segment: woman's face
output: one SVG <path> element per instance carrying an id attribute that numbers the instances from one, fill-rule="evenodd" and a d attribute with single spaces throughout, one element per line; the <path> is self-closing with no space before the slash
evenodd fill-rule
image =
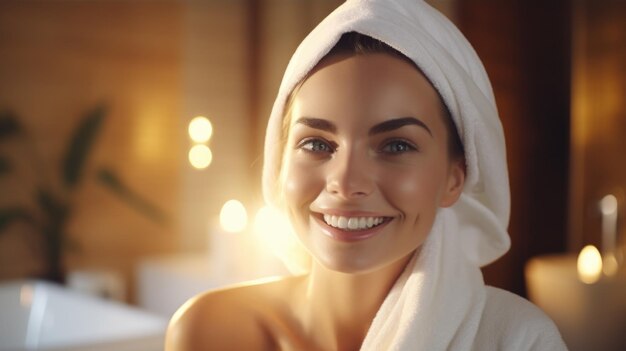
<path id="1" fill-rule="evenodd" d="M 438 207 L 451 206 L 458 198 L 463 186 L 464 172 L 462 161 L 451 161 L 448 156 L 444 109 L 436 92 L 427 79 L 411 64 L 387 54 L 369 54 L 356 56 L 336 56 L 326 59 L 304 83 L 293 100 L 289 132 L 283 158 L 282 183 L 288 214 L 300 239 L 315 259 L 329 269 L 349 273 L 368 272 L 407 257 L 423 243 L 432 226 Z"/>

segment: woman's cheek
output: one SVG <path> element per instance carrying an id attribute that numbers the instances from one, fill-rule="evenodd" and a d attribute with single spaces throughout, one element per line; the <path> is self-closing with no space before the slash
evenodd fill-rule
<path id="1" fill-rule="evenodd" d="M 409 213 L 417 211 L 420 212 L 431 207 L 435 207 L 438 202 L 438 198 L 440 183 L 437 179 L 430 174 L 414 170 L 412 172 L 406 169 L 402 172 L 388 173 L 379 178 L 379 184 L 387 190 L 382 192 L 386 194 L 386 198 L 393 202 L 394 207 L 398 207 L 406 215 L 412 214 L 417 216 L 417 213 Z"/>
<path id="2" fill-rule="evenodd" d="M 319 170 L 315 167 L 294 161 L 288 165 L 284 179 L 283 189 L 287 207 L 292 210 L 308 206 L 319 194 L 325 185 L 321 181 L 321 177 L 318 176 Z"/>

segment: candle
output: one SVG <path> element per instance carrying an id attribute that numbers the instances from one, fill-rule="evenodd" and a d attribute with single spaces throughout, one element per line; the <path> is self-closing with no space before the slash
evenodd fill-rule
<path id="1" fill-rule="evenodd" d="M 617 273 L 619 264 L 616 255 L 617 231 L 618 209 L 618 203 L 617 198 L 613 195 L 609 194 L 609 195 L 604 196 L 600 202 L 600 208 L 602 215 L 602 254 L 604 258 L 603 265 L 604 274 L 611 276 Z"/>
<path id="2" fill-rule="evenodd" d="M 601 273 L 602 262 L 598 250 L 588 248 L 580 255 L 583 268 L 595 281 L 583 281 L 577 269 L 577 257 L 573 255 L 553 255 L 534 258 L 526 265 L 526 276 L 529 298 L 552 318 L 558 327 L 570 351 L 596 350 L 611 351 L 623 350 L 626 321 L 626 270 L 622 269 L 612 276 L 606 276 Z"/>
<path id="3" fill-rule="evenodd" d="M 602 215 L 602 251 L 603 255 L 613 252 L 615 250 L 616 242 L 618 207 L 617 198 L 613 195 L 609 194 L 609 195 L 604 196 L 600 202 L 600 208 Z"/>

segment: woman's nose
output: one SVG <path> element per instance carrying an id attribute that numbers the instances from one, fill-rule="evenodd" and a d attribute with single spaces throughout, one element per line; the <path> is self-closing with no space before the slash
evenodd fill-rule
<path id="1" fill-rule="evenodd" d="M 328 171 L 326 183 L 326 190 L 331 194 L 348 199 L 362 197 L 369 195 L 373 191 L 374 187 L 373 175 L 374 171 L 369 163 L 369 159 L 366 155 L 355 152 L 345 152 L 343 153 L 338 153 L 334 159 L 328 165 Z"/>

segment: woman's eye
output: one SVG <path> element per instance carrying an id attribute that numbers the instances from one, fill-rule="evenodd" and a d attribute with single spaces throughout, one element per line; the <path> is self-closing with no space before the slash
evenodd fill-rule
<path id="1" fill-rule="evenodd" d="M 316 153 L 329 153 L 333 151 L 333 147 L 327 142 L 323 140 L 319 139 L 306 139 L 298 144 L 298 148 L 302 149 L 309 152 Z"/>
<path id="2" fill-rule="evenodd" d="M 408 142 L 400 140 L 395 140 L 387 143 L 382 147 L 381 152 L 385 153 L 394 154 L 398 154 L 417 150 L 417 147 Z"/>

